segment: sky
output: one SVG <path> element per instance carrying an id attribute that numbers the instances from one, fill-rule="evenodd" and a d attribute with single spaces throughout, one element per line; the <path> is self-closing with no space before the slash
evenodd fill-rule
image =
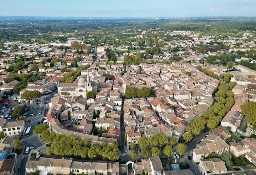
<path id="1" fill-rule="evenodd" d="M 37 16 L 60 17 L 192 17 L 227 16 L 243 16 L 256 17 L 256 0 L 0 0 L 0 16 Z"/>

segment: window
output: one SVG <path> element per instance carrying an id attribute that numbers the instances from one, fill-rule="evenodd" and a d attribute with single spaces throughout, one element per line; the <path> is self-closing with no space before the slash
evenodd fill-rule
<path id="1" fill-rule="evenodd" d="M 11 128 L 8 128 L 8 131 L 11 131 Z"/>
<path id="2" fill-rule="evenodd" d="M 16 130 L 16 128 L 12 128 L 12 130 Z"/>
<path id="3" fill-rule="evenodd" d="M 17 130 L 20 130 L 20 127 L 17 127 Z"/>
<path id="4" fill-rule="evenodd" d="M 6 129 L 3 129 L 3 131 L 6 131 Z"/>
<path id="5" fill-rule="evenodd" d="M 17 132 L 13 132 L 14 136 L 16 133 Z"/>

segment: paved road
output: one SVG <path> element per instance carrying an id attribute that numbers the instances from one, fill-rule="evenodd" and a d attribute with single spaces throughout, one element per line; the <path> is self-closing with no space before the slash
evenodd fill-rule
<path id="1" fill-rule="evenodd" d="M 188 157 L 189 156 L 193 157 L 192 156 L 192 152 L 194 148 L 195 148 L 197 144 L 201 142 L 202 139 L 206 137 L 207 134 L 209 134 L 209 131 L 205 131 L 207 132 L 203 132 L 199 135 L 194 138 L 187 147 L 187 150 L 185 156 L 186 163 L 189 165 L 191 171 L 192 171 L 196 174 L 200 174 L 200 172 L 197 165 L 193 160 L 189 160 Z"/>
<path id="2" fill-rule="evenodd" d="M 125 133 L 124 118 L 124 113 L 123 108 L 124 102 L 124 98 L 122 98 L 122 108 L 120 118 L 120 133 L 121 131 L 120 136 L 120 148 L 122 153 L 125 153 Z"/>
<path id="3" fill-rule="evenodd" d="M 25 175 L 26 174 L 26 170 L 25 167 L 26 169 L 26 164 L 28 160 L 28 155 L 25 155 L 22 160 L 21 163 L 20 170 L 19 171 L 19 175 Z"/>
<path id="4" fill-rule="evenodd" d="M 45 144 L 41 141 L 41 139 L 36 135 L 30 135 L 32 136 L 27 136 L 26 138 L 26 136 L 21 139 L 21 142 L 28 147 L 34 147 L 34 149 L 37 149 L 43 145 Z"/>
<path id="5" fill-rule="evenodd" d="M 27 120 L 30 120 L 26 127 L 30 126 L 32 129 L 41 123 L 42 118 L 46 117 L 45 116 L 44 114 L 47 107 L 48 106 L 44 103 L 49 103 L 50 100 L 54 93 L 55 95 L 56 91 L 55 91 L 52 93 L 41 97 L 38 107 L 36 111 L 33 111 L 35 115 L 34 117 L 27 118 Z M 27 136 L 22 136 L 21 141 L 26 147 L 34 147 L 34 150 L 39 150 L 45 154 L 46 146 L 44 142 L 40 139 L 38 135 L 31 135 Z M 20 159 L 21 159 L 20 168 L 20 175 L 24 175 L 25 174 L 25 170 L 26 164 L 28 160 L 28 155 L 26 154 L 27 155 L 22 155 Z"/>

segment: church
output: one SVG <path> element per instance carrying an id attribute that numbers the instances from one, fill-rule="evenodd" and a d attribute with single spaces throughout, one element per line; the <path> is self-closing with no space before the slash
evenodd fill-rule
<path id="1" fill-rule="evenodd" d="M 80 97 L 86 98 L 87 91 L 88 92 L 93 90 L 93 89 L 92 85 L 90 81 L 89 74 L 88 70 L 86 76 L 79 76 L 76 81 L 75 81 L 72 83 L 61 83 L 58 88 L 58 94 L 62 97 L 77 97 L 82 96 Z"/>

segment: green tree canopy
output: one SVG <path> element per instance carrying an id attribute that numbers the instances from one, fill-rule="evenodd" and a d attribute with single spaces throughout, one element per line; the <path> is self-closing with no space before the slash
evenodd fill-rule
<path id="1" fill-rule="evenodd" d="M 137 151 L 133 149 L 132 148 L 130 155 L 133 160 L 135 160 L 138 155 Z"/>
<path id="2" fill-rule="evenodd" d="M 96 92 L 94 91 L 88 91 L 86 96 L 88 99 L 91 98 L 95 99 L 96 97 Z"/>
<path id="3" fill-rule="evenodd" d="M 154 147 L 151 148 L 152 156 L 160 156 L 161 152 L 159 149 L 160 148 Z"/>
<path id="4" fill-rule="evenodd" d="M 26 106 L 24 105 L 19 105 L 15 107 L 11 114 L 12 117 L 18 119 L 21 117 L 22 117 L 25 112 Z"/>
<path id="5" fill-rule="evenodd" d="M 186 151 L 187 148 L 185 144 L 180 143 L 180 145 L 179 143 L 176 147 L 176 151 L 181 155 L 184 155 Z"/>
<path id="6" fill-rule="evenodd" d="M 227 152 L 223 152 L 220 156 L 220 158 L 224 161 L 226 165 L 229 169 L 232 168 L 233 164 L 232 160 L 232 156 L 231 153 Z"/>
<path id="7" fill-rule="evenodd" d="M 183 137 L 183 139 L 187 142 L 191 141 L 193 138 L 193 137 L 192 133 L 187 131 L 187 132 L 184 133 L 182 137 Z"/>
<path id="8" fill-rule="evenodd" d="M 242 113 L 245 117 L 248 123 L 255 127 L 256 127 L 256 102 L 253 102 L 249 101 L 251 102 L 246 102 L 246 103 L 242 105 L 241 110 Z"/>
<path id="9" fill-rule="evenodd" d="M 36 99 L 41 97 L 43 95 L 38 91 L 36 90 L 32 91 L 26 90 L 21 94 L 21 98 L 27 100 L 31 100 Z"/>
<path id="10" fill-rule="evenodd" d="M 154 92 L 152 88 L 147 87 L 139 88 L 128 86 L 125 91 L 125 96 L 127 99 L 136 98 L 144 98 L 149 97 L 154 95 Z"/>
<path id="11" fill-rule="evenodd" d="M 16 138 L 13 142 L 13 146 L 15 151 L 22 151 L 23 147 L 23 144 L 17 139 Z"/>
<path id="12" fill-rule="evenodd" d="M 47 123 L 43 123 L 45 124 L 37 125 L 33 130 L 33 134 L 40 134 L 44 131 L 48 129 L 48 127 L 49 127 Z"/>
<path id="13" fill-rule="evenodd" d="M 174 152 L 173 153 L 173 149 L 172 146 L 168 145 L 166 145 L 163 151 L 164 155 L 168 156 L 168 157 L 172 156 Z"/>

